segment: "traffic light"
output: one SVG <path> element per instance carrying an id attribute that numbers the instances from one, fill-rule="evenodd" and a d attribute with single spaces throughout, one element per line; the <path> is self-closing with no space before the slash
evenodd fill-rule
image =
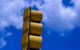
<path id="1" fill-rule="evenodd" d="M 31 10 L 30 6 L 28 9 L 27 7 L 24 11 L 23 22 L 23 33 L 21 43 L 21 50 L 40 50 L 40 49 L 42 46 L 42 37 L 40 36 L 42 33 L 42 29 L 43 25 L 40 23 L 42 19 L 42 12 L 40 11 Z"/>

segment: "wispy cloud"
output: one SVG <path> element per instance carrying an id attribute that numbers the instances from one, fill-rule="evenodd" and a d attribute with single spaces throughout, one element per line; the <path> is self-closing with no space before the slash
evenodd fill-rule
<path id="1" fill-rule="evenodd" d="M 42 10 L 46 12 L 44 12 L 46 16 L 47 16 L 45 20 L 43 18 L 44 23 L 45 21 L 46 26 L 47 26 L 54 30 L 59 31 L 63 31 L 73 29 L 75 25 L 74 24 L 76 20 L 77 16 L 77 13 L 73 8 L 69 7 L 66 8 L 64 5 L 63 7 L 62 0 L 58 0 L 54 1 L 55 0 L 48 0 L 50 1 L 46 1 L 44 8 L 46 10 Z"/>
<path id="2" fill-rule="evenodd" d="M 35 5 L 39 9 L 43 11 L 43 15 L 44 17 L 43 17 L 43 22 L 44 22 L 45 26 L 46 29 L 50 28 L 51 29 L 55 31 L 60 32 L 60 35 L 63 35 L 62 33 L 64 33 L 65 36 L 65 33 L 64 32 L 66 31 L 66 32 L 69 31 L 69 32 L 74 29 L 76 26 L 80 26 L 80 23 L 79 23 L 80 22 L 80 17 L 79 16 L 80 16 L 80 0 L 71 0 L 69 3 L 73 3 L 73 7 L 67 6 L 66 8 L 65 5 L 63 5 L 63 3 L 62 3 L 63 0 L 57 0 L 55 1 L 55 0 L 40 0 L 40 2 L 38 0 L 37 1 L 33 1 L 31 2 L 31 6 L 34 6 Z M 42 3 L 44 1 L 44 3 Z M 49 31 L 47 30 L 47 31 Z M 40 4 L 41 3 L 41 4 Z M 47 32 L 48 33 L 48 32 Z M 50 34 L 50 33 L 49 33 Z M 69 33 L 70 34 L 70 33 Z"/>
<path id="3" fill-rule="evenodd" d="M 37 1 L 33 0 L 24 0 L 26 1 L 22 0 L 0 0 L 0 31 L 6 30 L 5 29 L 6 27 L 13 26 L 17 28 L 17 29 L 21 29 L 22 28 L 23 20 L 22 11 L 23 13 L 23 8 L 26 7 L 30 6 L 33 7 L 34 5 L 39 9 L 43 11 L 43 17 L 44 15 L 43 20 L 43 21 L 45 25 L 45 27 L 55 31 L 58 31 L 62 33 L 59 35 L 64 36 L 65 35 L 64 31 L 68 31 L 73 29 L 77 26 L 80 26 L 79 22 L 80 20 L 80 16 L 79 18 L 80 14 L 80 8 L 79 10 L 80 6 L 80 0 L 72 0 L 71 2 L 75 3 L 74 4 L 74 6 L 72 7 L 67 7 L 67 8 L 62 4 L 62 0 L 55 0 L 57 1 L 53 0 L 35 0 Z M 1 40 L 5 42 L 3 44 L 6 45 L 6 41 L 4 39 L 6 38 L 4 38 Z M 11 34 L 5 34 L 5 36 L 11 36 Z M 0 42 L 1 44 L 2 45 L 2 42 Z M 1 45 L 0 47 L 1 49 Z M 50 35 L 50 32 L 49 33 Z"/>
<path id="4" fill-rule="evenodd" d="M 79 18 L 80 14 L 80 7 L 79 3 L 80 5 L 80 0 L 75 0 L 77 1 L 73 0 L 72 0 L 68 3 L 72 3 L 75 5 L 73 7 L 67 6 L 69 7 L 65 7 L 62 3 L 63 0 L 55 0 L 57 1 L 53 0 L 44 0 L 43 9 L 42 7 L 43 13 L 44 18 L 43 16 L 43 22 L 44 22 L 46 27 L 44 28 L 49 28 L 55 31 L 60 32 L 61 32 L 60 35 L 64 35 L 61 33 L 64 33 L 65 36 L 65 33 L 63 32 L 68 31 L 70 31 L 76 27 L 76 26 L 80 26 L 80 22 L 79 24 L 80 20 L 80 16 Z M 70 34 L 70 33 L 69 32 L 69 34 Z"/>
<path id="5" fill-rule="evenodd" d="M 0 48 L 1 48 L 7 45 L 6 41 L 3 39 L 5 38 L 1 38 L 0 41 Z"/>
<path id="6" fill-rule="evenodd" d="M 0 21 L 1 25 L 0 23 L 0 28 L 3 28 L 1 30 L 5 28 L 5 27 L 9 27 L 10 25 L 15 26 L 17 27 L 15 28 L 22 28 L 23 16 L 22 18 L 21 12 L 25 6 L 26 5 L 24 1 L 22 0 L 10 0 L 4 1 L 4 0 L 0 2 L 0 12 L 1 10 L 0 15 Z"/>
<path id="7" fill-rule="evenodd" d="M 13 26 L 17 29 L 22 29 L 23 19 L 23 13 L 24 9 L 23 11 L 24 7 L 27 7 L 29 5 L 24 3 L 26 2 L 23 0 L 0 0 L 0 32 L 3 32 L 1 33 L 0 33 L 1 37 L 0 38 L 0 48 L 5 47 L 3 46 L 7 45 L 7 40 L 6 42 L 5 38 L 10 37 L 11 37 L 12 33 L 10 32 L 8 32 L 4 29 L 7 27 Z"/>
<path id="8" fill-rule="evenodd" d="M 6 42 L 5 38 L 10 37 L 11 37 L 12 33 L 10 32 L 3 32 L 5 33 L 0 33 L 0 48 L 2 48 L 7 45 L 7 40 Z"/>

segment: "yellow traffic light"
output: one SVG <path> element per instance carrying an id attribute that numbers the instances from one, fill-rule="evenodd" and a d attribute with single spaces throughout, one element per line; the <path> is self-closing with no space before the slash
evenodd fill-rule
<path id="1" fill-rule="evenodd" d="M 42 24 L 33 22 L 31 22 L 30 32 L 31 34 L 40 35 L 42 34 Z"/>
<path id="2" fill-rule="evenodd" d="M 41 22 L 42 18 L 42 12 L 41 11 L 37 11 L 31 10 L 31 21 L 34 21 Z"/>
<path id="3" fill-rule="evenodd" d="M 28 19 L 29 19 L 30 16 L 30 20 L 36 22 L 41 22 L 42 18 L 42 12 L 41 11 L 29 10 L 29 8 L 27 8 L 26 10 L 25 8 L 23 20 L 26 21 Z"/>
<path id="4" fill-rule="evenodd" d="M 29 45 L 30 43 L 29 47 L 32 48 L 40 49 L 42 46 L 42 37 L 31 35 L 30 36 L 30 40 Z"/>
<path id="5" fill-rule="evenodd" d="M 42 27 L 43 27 L 41 23 L 40 23 L 42 19 L 42 12 L 40 11 L 31 10 L 30 7 L 26 9 L 25 9 L 24 13 L 23 22 L 23 32 L 21 44 L 21 50 L 27 50 L 28 49 L 33 50 L 30 48 L 39 49 L 42 47 L 42 37 L 38 36 L 42 34 Z"/>

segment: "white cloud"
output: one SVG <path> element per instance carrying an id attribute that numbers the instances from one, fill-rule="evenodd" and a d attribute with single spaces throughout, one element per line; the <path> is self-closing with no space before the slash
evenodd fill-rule
<path id="1" fill-rule="evenodd" d="M 11 32 L 7 32 L 4 36 L 5 38 L 11 36 L 13 34 Z"/>
<path id="2" fill-rule="evenodd" d="M 65 37 L 65 34 L 64 33 L 60 33 L 59 37 Z"/>
<path id="3" fill-rule="evenodd" d="M 43 23 L 44 21 L 46 28 L 45 26 L 46 29 L 49 28 L 53 30 L 58 31 L 65 34 L 64 32 L 67 31 L 69 31 L 73 29 L 77 26 L 80 26 L 80 16 L 79 18 L 80 14 L 80 0 L 71 0 L 70 4 L 71 3 L 73 2 L 74 6 L 72 7 L 68 6 L 70 7 L 66 7 L 62 4 L 62 0 L 55 0 L 57 1 L 53 0 L 42 0 L 45 2 L 41 5 L 39 4 L 43 1 L 41 0 L 41 2 L 40 2 L 37 0 L 37 2 L 34 1 L 33 3 L 35 4 L 30 3 L 33 5 L 31 6 L 36 5 L 37 8 L 43 11 L 43 17 L 44 15 L 43 19 Z M 61 35 L 63 35 L 62 33 Z"/>
<path id="4" fill-rule="evenodd" d="M 5 33 L 0 33 L 1 37 L 0 35 L 0 48 L 2 48 L 7 45 L 7 40 L 6 42 L 5 38 L 10 37 L 11 37 L 12 33 L 10 32 L 3 32 Z M 10 38 L 9 40 L 11 40 Z"/>
<path id="5" fill-rule="evenodd" d="M 5 31 L 5 28 L 11 26 L 13 26 L 18 29 L 22 29 L 23 20 L 23 16 L 21 14 L 23 13 L 20 11 L 24 11 L 23 8 L 28 6 L 27 2 L 26 4 L 24 0 L 0 0 L 0 32 L 3 32 L 1 33 L 0 33 L 1 37 L 0 38 L 0 48 L 1 48 L 7 45 L 7 41 L 4 39 L 11 36 L 13 34 L 10 32 Z"/>
<path id="6" fill-rule="evenodd" d="M 6 41 L 3 39 L 5 38 L 1 38 L 0 41 L 0 48 L 1 48 L 7 45 Z"/>
<path id="7" fill-rule="evenodd" d="M 76 22 L 73 22 L 77 20 L 75 20 L 77 17 L 77 13 L 74 9 L 70 7 L 66 8 L 62 5 L 62 0 L 55 0 L 57 1 L 52 0 L 46 1 L 48 0 L 44 1 L 46 2 L 43 9 L 45 10 L 43 10 L 45 15 L 46 15 L 47 19 L 46 17 L 45 22 L 43 18 L 43 22 L 44 22 L 46 26 L 50 27 L 50 28 L 55 30 L 58 31 L 63 31 L 73 29 L 75 25 L 73 24 Z"/>
<path id="8" fill-rule="evenodd" d="M 22 28 L 23 21 L 23 17 L 21 16 L 21 12 L 20 12 L 24 7 L 28 7 L 29 5 L 33 7 L 35 4 L 37 8 L 43 11 L 43 17 L 44 15 L 43 20 L 43 21 L 45 24 L 46 28 L 49 28 L 53 30 L 62 32 L 63 33 L 59 35 L 63 35 L 64 36 L 63 34 L 65 30 L 66 31 L 74 29 L 76 25 L 80 25 L 79 23 L 80 19 L 79 20 L 80 16 L 79 18 L 80 14 L 79 16 L 80 12 L 80 8 L 79 10 L 80 6 L 80 0 L 72 0 L 73 4 L 74 2 L 74 7 L 73 8 L 69 7 L 65 8 L 62 4 L 62 0 L 55 0 L 57 1 L 53 0 L 35 0 L 37 1 L 33 0 L 25 0 L 27 1 L 21 0 L 0 0 L 0 31 L 4 30 L 6 28 L 4 27 L 9 27 L 11 25 L 17 28 L 18 29 Z M 5 36 L 10 36 L 9 35 L 11 36 L 11 34 L 7 34 L 7 35 L 5 33 Z M 44 2 L 44 3 L 41 2 L 45 1 Z M 4 39 L 3 41 L 5 41 Z M 5 42 L 4 44 L 6 44 Z"/>
<path id="9" fill-rule="evenodd" d="M 21 11 L 25 6 L 28 7 L 26 5 L 28 4 L 24 4 L 26 3 L 22 0 L 10 0 L 4 1 L 6 0 L 1 0 L 0 5 L 0 21 L 1 25 L 0 23 L 0 28 L 5 29 L 3 28 L 7 27 L 11 25 L 16 27 L 17 28 L 22 28 L 23 18 L 23 16 L 21 16 Z"/>
<path id="10" fill-rule="evenodd" d="M 74 4 L 74 8 L 77 12 L 78 16 L 77 21 L 77 26 L 80 26 L 80 0 L 72 0 L 72 1 Z"/>

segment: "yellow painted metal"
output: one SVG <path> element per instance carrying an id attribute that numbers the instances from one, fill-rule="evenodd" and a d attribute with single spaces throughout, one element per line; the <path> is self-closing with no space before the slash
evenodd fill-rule
<path id="1" fill-rule="evenodd" d="M 31 13 L 26 11 L 28 10 L 26 9 L 25 8 L 24 17 L 24 21 L 26 21 L 29 17 L 31 15 L 31 21 L 41 22 L 42 18 L 42 12 L 40 11 L 31 10 Z M 29 9 L 30 9 L 30 8 L 29 7 Z"/>
<path id="2" fill-rule="evenodd" d="M 22 36 L 21 46 L 21 50 L 26 50 L 28 46 L 28 35 L 27 34 Z"/>
<path id="3" fill-rule="evenodd" d="M 41 35 L 42 33 L 42 24 L 40 23 L 31 22 L 30 33 L 36 35 Z"/>
<path id="4" fill-rule="evenodd" d="M 30 15 L 31 15 L 30 12 L 31 12 L 30 8 L 26 8 L 24 11 L 23 21 L 29 21 Z"/>
<path id="5" fill-rule="evenodd" d="M 29 47 L 32 48 L 40 49 L 42 46 L 42 37 L 38 36 L 33 36 L 36 35 L 41 35 L 42 33 L 42 24 L 40 23 L 34 23 L 36 22 L 40 22 L 42 19 L 42 12 L 40 11 L 30 10 L 30 8 L 26 8 L 28 9 L 25 9 L 24 13 L 23 22 L 23 33 L 21 43 L 21 50 L 27 50 L 28 46 L 28 42 L 29 44 Z M 32 35 L 30 35 L 28 33 L 34 34 Z M 29 31 L 30 28 L 30 32 Z M 30 17 L 31 17 L 31 18 L 30 19 Z M 30 20 L 31 20 L 31 21 L 30 22 Z M 28 41 L 28 40 L 29 40 L 30 41 Z"/>
<path id="6" fill-rule="evenodd" d="M 27 8 L 24 12 L 24 17 L 27 16 L 25 17 L 27 18 L 23 18 L 23 33 L 21 43 L 21 50 L 27 50 L 28 46 L 28 36 L 29 30 L 29 26 L 30 20 L 29 22 L 30 17 L 29 19 L 30 15 L 30 8 Z"/>
<path id="7" fill-rule="evenodd" d="M 27 22 L 24 22 L 23 27 L 23 34 L 30 32 L 29 31 L 29 21 L 25 21 Z"/>
<path id="8" fill-rule="evenodd" d="M 31 35 L 29 36 L 30 38 L 29 47 L 32 48 L 40 49 L 42 46 L 42 37 L 38 36 Z"/>
<path id="9" fill-rule="evenodd" d="M 31 20 L 34 21 L 40 22 L 42 19 L 42 12 L 40 11 L 31 10 Z"/>

